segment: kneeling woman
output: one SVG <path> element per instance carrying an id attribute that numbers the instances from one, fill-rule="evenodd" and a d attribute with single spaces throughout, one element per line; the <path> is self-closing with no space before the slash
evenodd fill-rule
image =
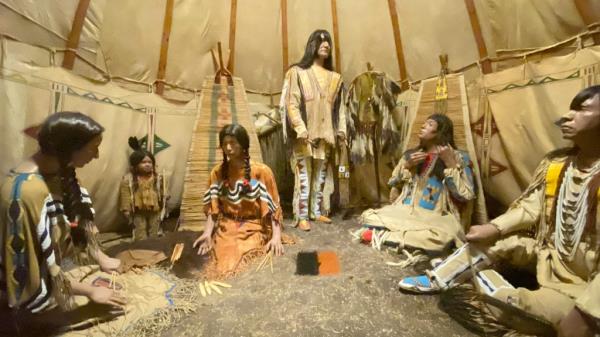
<path id="1" fill-rule="evenodd" d="M 470 217 L 470 201 L 475 198 L 475 189 L 473 178 L 472 164 L 467 154 L 455 149 L 452 122 L 446 115 L 433 114 L 426 120 L 419 134 L 420 146 L 406 152 L 394 170 L 389 184 L 393 186 L 390 196 L 392 204 L 379 209 L 369 209 L 361 215 L 360 222 L 363 227 L 354 233 L 356 239 L 369 242 L 379 250 L 382 244 L 396 246 L 400 249 L 419 250 L 434 255 L 441 253 L 453 242 L 458 244 L 464 236 L 463 219 Z"/>
<path id="2" fill-rule="evenodd" d="M 194 246 L 199 245 L 198 254 L 205 254 L 213 249 L 217 273 L 223 275 L 235 273 L 245 260 L 264 251 L 271 251 L 276 255 L 282 255 L 281 227 L 282 215 L 276 183 L 272 172 L 268 166 L 250 161 L 249 154 L 249 137 L 247 132 L 241 125 L 234 124 L 223 127 L 219 134 L 219 143 L 223 153 L 223 162 L 212 170 L 209 180 L 209 187 L 204 196 L 204 209 L 207 219 L 204 232 L 195 242 Z"/>
<path id="3" fill-rule="evenodd" d="M 46 311 L 58 305 L 61 310 L 74 309 L 72 295 L 85 295 L 93 302 L 117 306 L 124 304 L 124 299 L 111 290 L 103 287 L 96 287 L 69 279 L 63 273 L 76 262 L 88 262 L 87 256 L 93 258 L 100 266 L 103 271 L 110 272 L 119 268 L 120 261 L 106 256 L 100 249 L 95 238 L 94 214 L 89 195 L 78 183 L 75 169 L 83 167 L 98 156 L 98 148 L 102 140 L 103 127 L 89 117 L 77 112 L 60 112 L 52 115 L 42 124 L 38 135 L 39 151 L 12 170 L 1 186 L 0 196 L 0 306 L 3 312 L 8 308 L 20 318 L 15 324 L 21 328 L 31 329 L 36 316 L 30 318 L 28 314 Z M 62 324 L 63 314 L 57 312 L 55 324 Z"/>

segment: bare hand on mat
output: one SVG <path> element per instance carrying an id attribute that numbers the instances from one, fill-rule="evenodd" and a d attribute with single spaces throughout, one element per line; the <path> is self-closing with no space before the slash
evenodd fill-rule
<path id="1" fill-rule="evenodd" d="M 199 246 L 197 255 L 203 255 L 209 252 L 213 249 L 213 245 L 211 235 L 206 232 L 204 232 L 201 236 L 197 238 L 193 245 L 193 247 Z"/>
<path id="2" fill-rule="evenodd" d="M 428 154 L 422 151 L 416 151 L 418 152 L 411 153 L 407 161 L 406 160 L 405 168 L 410 170 L 411 169 L 415 167 L 426 159 L 427 155 Z"/>
<path id="3" fill-rule="evenodd" d="M 274 236 L 265 246 L 265 252 L 267 252 L 272 251 L 276 256 L 280 256 L 283 255 L 284 251 L 283 245 L 281 241 L 280 237 L 276 237 Z"/>
<path id="4" fill-rule="evenodd" d="M 594 329 L 592 324 L 589 318 L 585 317 L 585 314 L 578 309 L 574 307 L 560 322 L 558 328 L 558 337 L 590 337 L 594 336 Z"/>
<path id="5" fill-rule="evenodd" d="M 92 301 L 99 304 L 103 304 L 115 306 L 122 306 L 127 303 L 125 299 L 117 294 L 116 292 L 110 289 L 103 287 L 92 287 L 88 297 Z"/>
<path id="6" fill-rule="evenodd" d="M 489 244 L 497 241 L 500 236 L 500 232 L 496 226 L 488 222 L 487 224 L 472 226 L 466 235 L 466 240 L 471 243 L 478 244 Z"/>

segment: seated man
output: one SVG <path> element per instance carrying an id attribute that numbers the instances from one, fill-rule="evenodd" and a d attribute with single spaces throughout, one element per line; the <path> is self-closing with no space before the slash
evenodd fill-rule
<path id="1" fill-rule="evenodd" d="M 503 309 L 496 306 L 489 310 L 493 322 L 511 329 L 522 331 L 528 327 L 515 323 L 514 307 L 553 325 L 562 336 L 593 336 L 594 332 L 599 334 L 600 310 L 600 293 L 598 229 L 600 225 L 598 203 L 600 180 L 600 148 L 597 143 L 600 132 L 600 86 L 593 86 L 582 91 L 572 100 L 569 113 L 559 120 L 563 138 L 572 140 L 575 146 L 570 149 L 556 151 L 545 158 L 536 171 L 534 181 L 506 213 L 486 224 L 472 227 L 466 237 L 470 243 L 462 247 L 426 275 L 406 278 L 399 282 L 400 289 L 418 292 L 442 291 L 455 286 L 475 275 L 477 291 L 493 298 L 507 304 Z M 514 267 L 533 267 L 539 285 L 538 289 L 515 288 L 493 270 L 483 270 L 497 259 L 503 259 Z M 535 227 L 536 236 L 528 236 L 522 231 Z"/>
<path id="2" fill-rule="evenodd" d="M 419 134 L 420 146 L 405 153 L 393 172 L 389 184 L 393 186 L 390 196 L 392 204 L 379 209 L 369 209 L 362 214 L 359 220 L 363 227 L 353 234 L 358 239 L 364 242 L 371 242 L 373 247 L 380 249 L 382 244 L 397 246 L 399 250 L 407 248 L 413 250 L 424 251 L 431 254 L 439 254 L 449 247 L 451 243 L 460 244 L 464 236 L 464 232 L 461 214 L 468 213 L 470 201 L 476 198 L 472 164 L 467 154 L 455 149 L 452 122 L 446 115 L 434 114 L 426 120 Z"/>

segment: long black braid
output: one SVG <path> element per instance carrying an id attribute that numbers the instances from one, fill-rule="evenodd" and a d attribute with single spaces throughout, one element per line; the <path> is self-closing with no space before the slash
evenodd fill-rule
<path id="1" fill-rule="evenodd" d="M 225 188 L 227 184 L 228 186 L 228 161 L 227 156 L 224 151 L 223 154 L 223 159 L 220 171 L 221 175 L 221 181 L 223 181 Z"/>
<path id="2" fill-rule="evenodd" d="M 251 179 L 251 178 L 250 155 L 248 149 L 245 149 L 244 152 L 245 168 L 244 166 L 245 172 L 245 181 L 249 183 L 245 184 L 244 185 L 244 193 L 250 193 L 251 189 L 250 183 Z"/>
<path id="3" fill-rule="evenodd" d="M 101 125 L 91 118 L 78 112 L 58 112 L 48 117 L 41 126 L 38 136 L 41 153 L 58 158 L 59 164 L 59 174 L 62 193 L 62 202 L 66 216 L 71 223 L 71 234 L 74 244 L 78 246 L 87 246 L 86 225 L 95 218 L 90 203 L 83 202 L 83 198 L 80 186 L 76 176 L 75 168 L 71 163 L 74 153 L 82 149 L 95 138 L 101 135 L 104 129 Z"/>
<path id="4" fill-rule="evenodd" d="M 71 235 L 73 242 L 76 246 L 83 247 L 87 245 L 85 226 L 83 224 L 94 221 L 94 214 L 89 203 L 82 202 L 83 197 L 74 167 L 68 166 L 68 161 L 61 160 L 59 173 L 62 190 L 62 202 L 66 216 L 73 225 L 71 227 Z"/>

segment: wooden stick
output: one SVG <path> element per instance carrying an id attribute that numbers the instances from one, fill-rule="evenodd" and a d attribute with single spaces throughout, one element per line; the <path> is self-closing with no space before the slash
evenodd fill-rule
<path id="1" fill-rule="evenodd" d="M 488 58 L 488 53 L 482 32 L 479 19 L 475 7 L 474 0 L 464 0 L 468 13 L 472 29 L 476 42 L 479 54 L 479 58 L 484 61 L 481 62 L 482 67 L 482 71 L 485 75 L 492 72 L 491 62 Z"/>
<path id="2" fill-rule="evenodd" d="M 400 74 L 400 80 L 408 79 L 405 59 L 404 56 L 402 43 L 396 6 L 396 0 L 388 0 L 389 13 L 390 15 L 392 25 L 396 51 L 397 60 Z M 402 90 L 408 89 L 408 82 L 401 81 L 401 86 Z"/>
<path id="3" fill-rule="evenodd" d="M 77 47 L 78 49 L 82 29 L 86 17 L 90 2 L 90 0 L 80 0 L 77 7 L 71 29 L 69 35 L 67 43 L 67 50 L 64 56 L 62 67 L 69 70 L 73 70 L 76 53 Z"/>
<path id="4" fill-rule="evenodd" d="M 289 65 L 289 60 L 288 62 L 289 56 L 288 44 L 287 9 L 287 0 L 281 0 L 281 9 L 282 31 L 282 43 L 283 73 L 284 77 Z"/>
<path id="5" fill-rule="evenodd" d="M 332 19 L 333 23 L 333 39 L 335 54 L 335 65 L 337 73 L 341 73 L 341 62 L 340 47 L 339 32 L 339 28 L 337 10 L 337 4 L 336 0 L 331 0 Z"/>
<path id="6" fill-rule="evenodd" d="M 591 7 L 591 0 L 574 0 L 574 3 L 580 16 L 581 16 L 584 23 L 588 28 L 592 25 L 600 21 L 600 17 L 594 17 L 594 12 Z M 593 35 L 593 39 L 595 44 L 600 44 L 600 35 Z"/>
<path id="7" fill-rule="evenodd" d="M 183 251 L 184 245 L 184 243 L 179 243 L 174 246 L 172 254 L 170 260 L 171 265 L 170 268 L 172 269 L 174 265 L 174 263 L 180 259 Z"/>
<path id="8" fill-rule="evenodd" d="M 159 64 L 158 69 L 157 77 L 160 81 L 156 82 L 156 94 L 162 95 L 164 91 L 165 80 L 167 60 L 168 53 L 169 39 L 171 30 L 173 13 L 174 0 L 167 0 L 165 10 L 165 15 L 163 23 L 163 31 L 161 43 Z"/>
<path id="9" fill-rule="evenodd" d="M 231 0 L 230 18 L 229 43 L 229 48 L 230 52 L 228 57 L 227 70 L 228 68 L 233 75 L 234 69 L 235 61 L 234 63 L 235 51 L 235 39 L 236 29 L 237 7 L 237 0 Z"/>

